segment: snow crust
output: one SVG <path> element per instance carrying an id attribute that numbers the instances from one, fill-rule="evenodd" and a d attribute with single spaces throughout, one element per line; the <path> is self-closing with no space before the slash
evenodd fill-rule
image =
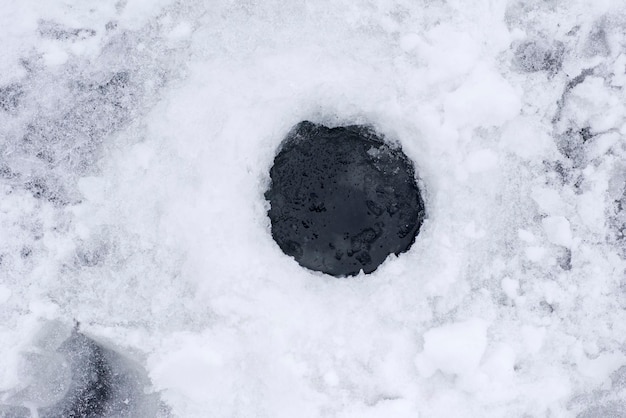
<path id="1" fill-rule="evenodd" d="M 0 405 L 12 405 L 29 383 L 24 364 L 38 348 L 36 337 L 52 323 L 79 324 L 81 331 L 141 364 L 151 381 L 144 392 L 157 393 L 167 406 L 159 414 L 178 417 L 386 417 L 619 416 L 626 408 L 626 241 L 626 106 L 626 9 L 621 2 L 471 1 L 255 1 L 131 0 L 117 2 L 25 1 L 6 3 L 0 16 L 0 316 Z M 283 254 L 271 238 L 264 194 L 276 149 L 290 128 L 302 120 L 334 125 L 370 123 L 414 160 L 424 192 L 428 218 L 410 252 L 388 259 L 374 274 L 341 280 L 308 271 Z M 42 399 L 31 399 L 14 406 L 30 407 Z"/>

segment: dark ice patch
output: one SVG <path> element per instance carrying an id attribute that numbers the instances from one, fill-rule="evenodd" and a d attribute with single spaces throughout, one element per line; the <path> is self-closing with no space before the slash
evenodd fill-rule
<path id="1" fill-rule="evenodd" d="M 624 418 L 626 415 L 626 402 L 622 401 L 615 401 L 599 406 L 592 406 L 584 411 L 577 415 L 577 418 Z"/>
<path id="2" fill-rule="evenodd" d="M 149 394 L 144 391 L 150 384 L 147 374 L 140 367 L 117 352 L 90 338 L 75 329 L 70 332 L 61 324 L 50 323 L 35 339 L 36 349 L 22 353 L 24 361 L 22 369 L 25 373 L 27 385 L 8 396 L 3 397 L 4 404 L 0 405 L 0 418 L 11 418 L 36 416 L 43 418 L 114 418 L 120 417 L 147 418 L 164 417 L 169 416 L 169 410 L 160 402 L 157 394 Z"/>
<path id="3" fill-rule="evenodd" d="M 41 20 L 38 25 L 38 32 L 42 38 L 64 41 L 77 41 L 87 39 L 96 35 L 96 30 L 85 28 L 69 28 L 56 22 Z"/>
<path id="4" fill-rule="evenodd" d="M 29 409 L 25 407 L 15 406 L 4 405 L 0 405 L 0 418 L 31 418 L 32 415 Z"/>
<path id="5" fill-rule="evenodd" d="M 99 249 L 85 248 L 79 248 L 76 253 L 76 260 L 78 264 L 87 267 L 94 267 L 102 263 L 103 260 L 106 256 L 106 248 L 103 248 L 100 252 Z"/>
<path id="6" fill-rule="evenodd" d="M 573 405 L 580 412 L 575 416 L 578 418 L 622 418 L 626 416 L 626 402 L 623 395 L 626 388 L 626 366 L 623 366 L 612 374 L 611 378 L 612 382 L 610 389 L 604 390 L 598 390 L 582 396 L 574 400 Z"/>
<path id="7" fill-rule="evenodd" d="M 46 179 L 40 177 L 36 177 L 25 182 L 25 188 L 31 192 L 34 198 L 48 201 L 52 204 L 62 206 L 68 203 L 64 197 L 65 195 L 64 191 L 61 185 L 52 178 Z"/>
<path id="8" fill-rule="evenodd" d="M 136 98 L 131 85 L 131 75 L 126 71 L 118 71 L 101 83 L 86 84 L 76 83 L 75 89 L 82 95 L 81 99 L 59 117 L 43 118 L 28 125 L 22 138 L 21 146 L 26 154 L 35 156 L 41 163 L 49 168 L 84 175 L 94 170 L 94 161 L 98 159 L 100 146 L 110 134 L 122 128 L 131 118 L 131 113 L 136 105 Z"/>
<path id="9" fill-rule="evenodd" d="M 24 94 L 22 87 L 18 84 L 13 83 L 0 88 L 0 109 L 6 112 L 10 112 L 16 110 L 20 103 L 21 98 Z"/>
<path id="10" fill-rule="evenodd" d="M 71 380 L 62 399 L 53 405 L 39 408 L 39 417 L 44 418 L 73 417 L 77 418 L 98 417 L 140 417 L 157 416 L 157 410 L 161 407 L 154 395 L 146 395 L 143 390 L 147 383 L 146 378 L 118 353 L 103 346 L 75 330 L 71 336 L 57 350 L 65 359 L 71 372 Z"/>
<path id="11" fill-rule="evenodd" d="M 621 248 L 621 253 L 626 258 L 626 186 L 622 186 L 621 190 L 619 191 L 617 195 L 613 197 L 613 208 L 609 217 L 609 221 L 612 231 L 612 239 L 617 243 L 619 248 Z M 620 182 L 624 181 L 622 176 L 616 176 L 616 181 Z M 624 373 L 624 381 L 626 382 L 626 367 Z M 626 383 L 623 385 L 626 387 Z"/>
<path id="12" fill-rule="evenodd" d="M 330 128 L 305 121 L 294 127 L 283 142 L 270 171 L 271 185 L 265 196 L 271 206 L 268 214 L 271 220 L 272 236 L 284 253 L 293 257 L 304 267 L 336 276 L 357 275 L 361 270 L 370 274 L 391 254 L 399 254 L 409 249 L 418 233 L 425 214 L 423 201 L 416 182 L 413 165 L 400 148 L 390 146 L 375 132 L 363 126 L 353 126 Z"/>
<path id="13" fill-rule="evenodd" d="M 521 43 L 516 47 L 514 55 L 514 63 L 519 70 L 527 72 L 533 72 L 546 71 L 552 74 L 557 73 L 561 68 L 563 63 L 565 48 L 563 43 L 556 41 L 551 43 L 540 39 L 528 40 Z"/>
<path id="14" fill-rule="evenodd" d="M 112 250 L 112 246 L 115 244 L 108 228 L 103 228 L 97 231 L 93 230 L 93 236 L 89 239 L 84 241 L 80 240 L 77 242 L 75 255 L 73 261 L 74 265 L 79 268 L 84 267 L 90 268 L 104 265 Z"/>
<path id="15" fill-rule="evenodd" d="M 9 166 L 0 164 L 0 178 L 8 180 L 17 177 L 17 174 L 13 172 Z"/>
<path id="16" fill-rule="evenodd" d="M 45 65 L 40 55 L 28 53 L 18 61 L 27 72 L 21 81 L 11 85 L 0 85 L 0 117 L 23 109 L 28 111 L 22 120 L 12 121 L 0 143 L 0 169 L 8 167 L 13 177 L 10 185 L 19 188 L 32 188 L 33 184 L 25 184 L 35 178 L 48 179 L 53 176 L 60 187 L 49 184 L 48 191 L 57 191 L 56 201 L 61 202 L 78 203 L 82 197 L 77 185 L 78 178 L 99 172 L 99 162 L 105 152 L 102 145 L 116 133 L 150 109 L 158 100 L 158 92 L 179 73 L 186 55 L 185 48 L 169 49 L 160 41 L 164 28 L 150 24 L 137 31 L 115 30 L 115 23 L 110 23 L 102 34 L 101 48 L 97 57 L 74 56 L 59 69 L 52 70 Z M 87 27 L 69 27 L 51 20 L 40 20 L 36 30 L 41 37 L 59 42 L 77 42 L 85 38 L 94 39 L 95 31 Z M 38 195 L 43 196 L 46 192 L 40 188 Z M 0 172 L 0 178 L 7 178 L 4 172 Z M 140 44 L 144 46 L 141 50 L 136 46 Z"/>
<path id="17" fill-rule="evenodd" d="M 65 357 L 69 364 L 72 376 L 68 389 L 63 399 L 55 405 L 40 409 L 39 413 L 42 418 L 71 417 L 101 417 L 110 409 L 109 404 L 113 396 L 114 374 L 105 356 L 105 350 L 93 341 L 80 333 L 74 332 L 72 336 L 62 344 L 59 350 Z"/>
<path id="18" fill-rule="evenodd" d="M 561 248 L 563 249 L 560 249 L 557 255 L 557 261 L 559 265 L 563 270 L 568 271 L 572 269 L 572 252 L 570 249 L 566 248 Z"/>
<path id="19" fill-rule="evenodd" d="M 584 47 L 584 51 L 587 56 L 597 56 L 608 57 L 611 52 L 607 36 L 605 19 L 602 19 L 595 24 L 589 34 Z"/>
<path id="20" fill-rule="evenodd" d="M 573 162 L 577 166 L 582 165 L 585 161 L 586 153 L 586 149 L 584 145 L 591 137 L 586 135 L 585 130 L 569 128 L 567 130 L 555 138 L 557 147 L 561 154 Z"/>
<path id="21" fill-rule="evenodd" d="M 21 258 L 24 259 L 25 259 L 31 256 L 32 252 L 32 249 L 29 247 L 25 246 L 21 249 L 20 254 Z"/>

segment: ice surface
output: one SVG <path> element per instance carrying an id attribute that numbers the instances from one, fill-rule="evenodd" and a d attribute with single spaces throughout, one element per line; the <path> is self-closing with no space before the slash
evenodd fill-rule
<path id="1" fill-rule="evenodd" d="M 0 414 L 29 415 L 33 404 L 10 406 L 7 400 L 32 383 L 24 375 L 24 355 L 36 352 L 44 324 L 80 322 L 82 332 L 140 365 L 151 381 L 144 391 L 158 395 L 173 416 L 366 417 L 621 416 L 625 408 L 626 264 L 625 160 L 626 10 L 622 2 L 486 1 L 275 1 L 128 0 L 119 2 L 7 1 L 0 16 L 0 295 L 0 397 Z M 337 281 L 298 267 L 273 243 L 264 196 L 275 151 L 291 127 L 303 119 L 329 126 L 370 124 L 396 142 L 415 163 L 429 216 L 412 248 L 401 257 L 391 257 L 370 276 Z M 27 356 L 47 400 L 52 402 L 55 370 Z"/>

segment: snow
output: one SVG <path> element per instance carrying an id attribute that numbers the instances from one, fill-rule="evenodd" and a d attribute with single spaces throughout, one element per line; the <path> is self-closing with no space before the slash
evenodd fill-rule
<path id="1" fill-rule="evenodd" d="M 11 296 L 11 289 L 6 286 L 2 285 L 0 287 L 0 303 L 4 303 L 8 301 Z"/>
<path id="2" fill-rule="evenodd" d="M 430 377 L 438 370 L 445 373 L 466 376 L 475 374 L 487 346 L 487 325 L 483 319 L 471 319 L 430 329 L 423 334 L 424 342 L 424 351 L 417 356 L 416 363 L 419 372 L 426 377 Z"/>
<path id="3" fill-rule="evenodd" d="M 498 158 L 496 153 L 489 149 L 481 149 L 483 150 L 474 151 L 469 154 L 467 158 L 467 162 L 468 170 L 473 173 L 483 172 L 492 170 L 496 167 L 498 162 Z"/>
<path id="4" fill-rule="evenodd" d="M 500 126 L 520 113 L 521 104 L 517 93 L 509 83 L 489 65 L 478 64 L 469 75 L 466 82 L 457 89 L 445 96 L 444 103 L 445 117 L 455 126 L 469 128 Z"/>
<path id="5" fill-rule="evenodd" d="M 502 281 L 501 285 L 503 290 L 507 297 L 511 299 L 516 299 L 518 295 L 519 286 L 519 282 L 513 279 L 506 277 L 501 280 Z"/>
<path id="6" fill-rule="evenodd" d="M 551 216 L 543 219 L 542 222 L 543 227 L 549 241 L 554 244 L 566 247 L 571 247 L 572 241 L 572 234 L 569 221 L 564 216 Z"/>
<path id="7" fill-rule="evenodd" d="M 625 186 L 626 10 L 621 2 L 465 1 L 271 1 L 131 0 L 120 2 L 24 1 L 7 4 L 0 18 L 0 302 L 0 406 L 12 404 L 30 383 L 27 366 L 43 332 L 61 324 L 66 331 L 79 321 L 82 332 L 136 362 L 152 382 L 145 392 L 156 393 L 166 406 L 162 416 L 374 417 L 583 416 L 617 414 L 626 408 Z M 375 273 L 342 280 L 303 270 L 272 241 L 264 196 L 275 152 L 288 130 L 303 119 L 332 126 L 367 122 L 399 144 L 416 165 L 428 215 L 414 246 L 406 253 L 390 257 Z M 520 66 L 517 46 L 532 41 L 545 52 L 524 56 L 538 61 Z"/>

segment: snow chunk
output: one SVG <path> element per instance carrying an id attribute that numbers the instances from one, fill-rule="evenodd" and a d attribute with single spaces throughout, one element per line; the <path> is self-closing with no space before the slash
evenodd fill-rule
<path id="1" fill-rule="evenodd" d="M 331 387 L 337 387 L 340 381 L 338 376 L 336 372 L 332 370 L 327 372 L 323 375 L 324 382 Z"/>
<path id="2" fill-rule="evenodd" d="M 444 102 L 444 108 L 447 120 L 455 126 L 473 128 L 483 126 L 500 126 L 519 114 L 521 107 L 519 94 L 513 88 L 501 75 L 486 65 L 482 64 L 477 66 L 464 84 L 447 96 Z"/>
<path id="3" fill-rule="evenodd" d="M 546 333 L 546 329 L 542 327 L 536 327 L 528 325 L 524 325 L 521 329 L 521 333 L 523 342 L 526 349 L 529 354 L 537 354 L 543 345 Z"/>
<path id="4" fill-rule="evenodd" d="M 167 389 L 174 388 L 176 392 L 184 394 L 188 398 L 201 404 L 206 397 L 207 393 L 215 392 L 221 386 L 211 377 L 215 375 L 215 370 L 223 365 L 223 360 L 218 352 L 213 352 L 206 347 L 201 348 L 190 346 L 185 346 L 179 350 L 170 354 L 166 360 L 156 365 L 152 372 L 152 377 L 158 382 L 162 381 L 167 382 Z M 223 385 L 223 390 L 226 390 Z"/>
<path id="5" fill-rule="evenodd" d="M 603 229 L 605 222 L 604 214 L 606 209 L 603 193 L 602 195 L 603 190 L 595 190 L 595 189 L 579 195 L 576 209 L 583 224 L 592 229 L 600 231 Z"/>
<path id="6" fill-rule="evenodd" d="M 138 29 L 148 21 L 158 15 L 167 6 L 174 2 L 171 0 L 132 0 L 123 3 L 123 9 L 120 21 L 127 27 L 131 29 Z"/>
<path id="7" fill-rule="evenodd" d="M 531 243 L 535 241 L 535 236 L 529 231 L 523 229 L 519 229 L 518 232 L 518 237 L 523 241 L 529 243 Z"/>
<path id="8" fill-rule="evenodd" d="M 431 329 L 424 334 L 424 351 L 417 356 L 416 363 L 419 372 L 426 377 L 430 377 L 438 370 L 449 374 L 466 375 L 475 371 L 478 367 L 487 345 L 487 322 L 481 319 L 474 318 L 469 320 L 446 325 Z"/>
<path id="9" fill-rule="evenodd" d="M 86 199 L 96 201 L 103 201 L 106 197 L 106 187 L 105 183 L 101 178 L 95 177 L 84 177 L 78 181 L 78 186 L 80 191 Z"/>
<path id="10" fill-rule="evenodd" d="M 496 153 L 490 149 L 484 149 L 472 152 L 468 156 L 466 161 L 467 167 L 469 172 L 476 173 L 488 171 L 493 169 L 497 167 L 498 161 L 498 157 Z"/>
<path id="11" fill-rule="evenodd" d="M 542 224 L 549 241 L 554 244 L 563 246 L 569 248 L 572 242 L 572 235 L 569 222 L 564 216 L 550 216 L 542 220 Z"/>
<path id="12" fill-rule="evenodd" d="M 171 30 L 167 36 L 169 40 L 177 41 L 184 40 L 190 37 L 193 31 L 193 28 L 189 22 L 180 22 Z"/>
<path id="13" fill-rule="evenodd" d="M 46 65 L 50 67 L 54 67 L 62 65 L 66 63 L 69 58 L 69 56 L 65 49 L 61 46 L 52 42 L 44 47 L 43 58 Z"/>
<path id="14" fill-rule="evenodd" d="M 583 82 L 575 86 L 571 92 L 571 99 L 568 106 L 568 116 L 575 120 L 584 121 L 584 125 L 589 125 L 594 132 L 606 131 L 616 126 L 623 117 L 625 111 L 624 106 L 621 102 L 619 96 L 614 95 L 612 91 L 605 87 L 605 80 L 601 77 L 590 77 L 586 78 Z"/>
<path id="15" fill-rule="evenodd" d="M 486 236 L 486 232 L 484 229 L 477 227 L 476 222 L 472 221 L 467 224 L 463 230 L 464 235 L 468 237 L 469 238 L 476 239 L 480 239 Z"/>
<path id="16" fill-rule="evenodd" d="M 442 23 L 429 30 L 426 35 L 426 40 L 422 42 L 414 36 L 401 38 L 401 47 L 414 49 L 419 57 L 429 64 L 425 79 L 429 82 L 434 83 L 449 81 L 470 73 L 480 58 L 480 44 L 470 36 L 449 24 Z"/>
<path id="17" fill-rule="evenodd" d="M 501 383 L 509 381 L 514 372 L 515 359 L 516 359 L 515 351 L 509 344 L 499 344 L 485 360 L 482 370 L 488 374 L 491 379 Z"/>
<path id="18" fill-rule="evenodd" d="M 525 249 L 525 253 L 527 258 L 531 261 L 537 263 L 541 261 L 546 254 L 547 251 L 546 248 L 539 246 L 530 246 Z"/>
<path id="19" fill-rule="evenodd" d="M 564 213 L 565 205 L 560 196 L 558 191 L 547 187 L 537 186 L 532 189 L 531 196 L 541 211 L 549 215 L 554 215 Z"/>
<path id="20" fill-rule="evenodd" d="M 420 36 L 415 33 L 408 33 L 400 38 L 399 43 L 400 47 L 403 51 L 408 53 L 412 51 L 419 46 L 422 41 Z"/>
<path id="21" fill-rule="evenodd" d="M 0 304 L 7 302 L 10 298 L 12 294 L 12 293 L 11 289 L 6 286 L 2 285 L 0 285 Z"/>
<path id="22" fill-rule="evenodd" d="M 578 362 L 578 370 L 585 376 L 593 380 L 596 385 L 601 383 L 606 379 L 608 379 L 610 375 L 626 363 L 626 356 L 620 353 L 605 353 L 594 359 L 590 359 L 584 356 Z"/>
<path id="23" fill-rule="evenodd" d="M 529 159 L 544 158 L 548 155 L 553 155 L 557 152 L 552 139 L 548 133 L 533 119 L 529 117 L 519 117 L 512 120 L 506 124 L 501 135 L 502 145 L 508 150 L 512 152 L 521 158 Z"/>
<path id="24" fill-rule="evenodd" d="M 519 286 L 519 282 L 517 280 L 509 278 L 510 277 L 506 277 L 502 279 L 501 284 L 503 290 L 506 295 L 511 299 L 515 299 L 518 295 Z"/>

